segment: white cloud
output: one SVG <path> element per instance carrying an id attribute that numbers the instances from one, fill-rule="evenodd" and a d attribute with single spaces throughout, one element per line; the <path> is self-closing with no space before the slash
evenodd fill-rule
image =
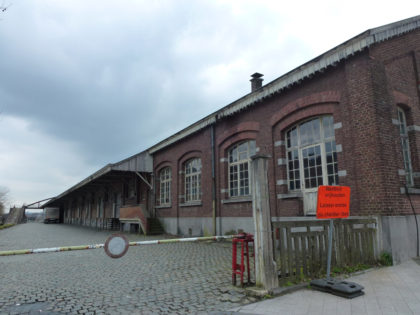
<path id="1" fill-rule="evenodd" d="M 44 134 L 38 131 L 36 127 L 30 122 L 18 117 L 0 115 L 0 185 L 9 188 L 9 204 L 18 206 L 37 201 L 41 199 L 55 196 L 87 176 L 86 172 L 95 170 L 98 166 L 87 165 L 78 144 L 58 139 L 53 136 Z"/>

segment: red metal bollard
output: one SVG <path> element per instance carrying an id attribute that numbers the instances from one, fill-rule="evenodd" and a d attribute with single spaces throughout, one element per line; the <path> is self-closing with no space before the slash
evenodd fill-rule
<path id="1" fill-rule="evenodd" d="M 249 243 L 254 243 L 253 234 L 242 233 L 235 236 L 232 240 L 232 284 L 236 286 L 236 275 L 240 275 L 241 281 L 241 286 L 245 285 L 244 284 L 245 263 L 245 257 L 246 255 L 247 275 L 247 284 L 250 284 L 250 269 L 249 258 L 250 254 L 249 249 Z M 241 244 L 241 263 L 237 265 L 237 244 Z"/>

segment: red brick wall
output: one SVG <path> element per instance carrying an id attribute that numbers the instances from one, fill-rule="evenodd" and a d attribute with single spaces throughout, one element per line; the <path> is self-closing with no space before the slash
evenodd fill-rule
<path id="1" fill-rule="evenodd" d="M 275 141 L 285 141 L 285 131 L 293 125 L 307 118 L 328 114 L 333 116 L 335 123 L 342 122 L 342 127 L 335 130 L 336 143 L 342 145 L 342 152 L 338 154 L 338 168 L 347 172 L 346 176 L 339 177 L 340 184 L 352 187 L 351 204 L 351 215 L 385 214 L 390 215 L 410 213 L 406 197 L 399 192 L 405 181 L 405 177 L 398 174 L 398 170 L 404 169 L 398 127 L 391 121 L 397 119 L 397 103 L 407 109 L 408 125 L 420 125 L 420 112 L 418 91 L 420 62 L 420 31 L 412 33 L 381 43 L 338 64 L 321 73 L 234 115 L 219 120 L 215 126 L 217 216 L 252 216 L 251 202 L 223 203 L 228 197 L 227 162 L 221 162 L 231 145 L 244 140 L 255 140 L 260 153 L 272 155 L 269 165 L 270 206 L 273 216 L 294 216 L 303 215 L 302 198 L 278 199 L 277 194 L 287 194 L 287 185 L 276 185 L 277 180 L 287 180 L 286 167 L 277 163 L 278 158 L 286 158 L 284 145 L 274 146 Z M 157 209 L 158 215 L 168 217 L 208 217 L 212 216 L 211 191 L 211 157 L 210 126 L 154 154 L 155 177 L 163 166 L 172 166 L 172 207 Z M 179 174 L 185 161 L 193 157 L 202 158 L 202 206 L 181 207 L 178 196 L 183 195 L 183 175 Z M 415 130 L 409 133 L 414 171 L 420 173 L 420 164 L 418 154 L 420 150 L 420 137 Z M 420 208 L 420 196 L 412 195 L 415 204 Z"/>

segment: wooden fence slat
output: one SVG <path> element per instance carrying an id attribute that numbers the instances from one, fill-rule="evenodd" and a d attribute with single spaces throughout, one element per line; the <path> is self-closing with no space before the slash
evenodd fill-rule
<path id="1" fill-rule="evenodd" d="M 336 237 L 335 241 L 336 253 L 336 265 L 338 265 L 338 266 L 342 264 L 343 249 L 342 230 L 342 224 L 340 219 L 337 223 L 336 228 Z"/>
<path id="2" fill-rule="evenodd" d="M 286 278 L 287 270 L 286 260 L 287 258 L 286 244 L 287 240 L 287 234 L 285 237 L 285 231 L 282 226 L 281 228 L 280 226 L 280 241 L 281 269 L 281 274 L 282 278 Z"/>
<path id="3" fill-rule="evenodd" d="M 299 282 L 300 280 L 300 271 L 301 267 L 300 260 L 299 241 L 300 238 L 295 236 L 296 237 L 293 237 L 294 250 L 295 266 L 295 278 L 296 282 Z"/>
<path id="4" fill-rule="evenodd" d="M 319 269 L 321 273 L 325 266 L 324 265 L 324 260 L 325 256 L 324 249 L 324 238 L 323 234 L 322 234 L 317 237 L 318 239 L 318 243 L 319 261 Z"/>
<path id="5" fill-rule="evenodd" d="M 375 235 L 373 231 L 369 228 L 368 230 L 369 240 L 369 263 L 373 263 L 374 261 L 374 237 Z"/>
<path id="6" fill-rule="evenodd" d="M 288 277 L 292 277 L 292 253 L 291 238 L 290 227 L 286 226 L 287 247 L 287 259 L 288 273 Z"/>
<path id="7" fill-rule="evenodd" d="M 301 251 L 302 258 L 302 262 L 303 272 L 304 276 L 308 276 L 308 270 L 307 266 L 308 254 L 307 246 L 308 246 L 307 242 L 308 238 L 307 236 L 302 236 L 301 241 L 302 239 L 302 244 L 301 242 L 302 248 L 301 246 L 302 252 Z"/>
<path id="8" fill-rule="evenodd" d="M 362 249 L 361 253 L 362 261 L 363 264 L 368 262 L 368 258 L 367 241 L 367 234 L 365 229 L 364 228 L 361 232 L 362 245 Z"/>

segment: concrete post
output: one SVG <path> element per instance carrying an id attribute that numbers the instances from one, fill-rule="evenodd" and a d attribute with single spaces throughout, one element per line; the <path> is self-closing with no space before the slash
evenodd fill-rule
<path id="1" fill-rule="evenodd" d="M 256 286 L 261 286 L 268 290 L 278 287 L 278 277 L 276 264 L 274 260 L 273 247 L 273 238 L 271 226 L 271 218 L 269 200 L 269 192 L 267 172 L 268 156 L 260 155 L 252 156 L 251 169 L 252 202 L 253 208 L 253 214 L 255 229 L 254 251 L 255 253 Z"/>

